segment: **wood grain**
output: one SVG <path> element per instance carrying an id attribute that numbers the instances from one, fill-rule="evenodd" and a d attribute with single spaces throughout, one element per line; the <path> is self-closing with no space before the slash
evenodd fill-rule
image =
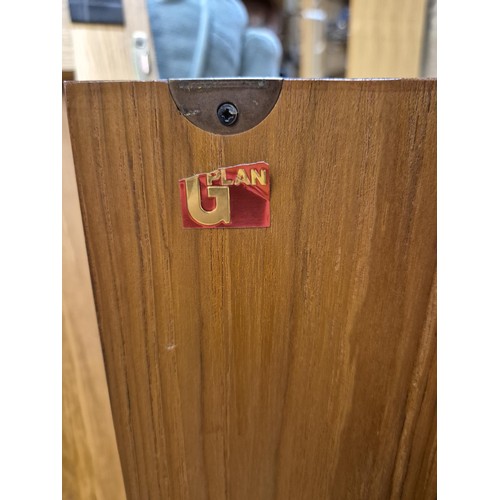
<path id="1" fill-rule="evenodd" d="M 419 77 L 421 72 L 422 54 L 424 42 L 427 0 L 350 0 L 349 35 L 347 49 L 347 62 L 346 75 L 350 78 L 404 77 Z"/>
<path id="2" fill-rule="evenodd" d="M 63 330 L 62 334 L 63 398 L 63 499 L 68 500 L 118 500 L 125 499 L 125 492 L 112 419 L 107 385 L 92 293 L 75 177 L 65 107 L 63 102 L 63 239 Z"/>
<path id="3" fill-rule="evenodd" d="M 79 204 L 65 108 L 63 109 L 63 333 L 63 499 L 68 500 L 120 500 L 125 498 L 125 491 L 112 419 L 108 391 L 92 293 Z M 150 36 L 149 23 L 144 0 L 124 0 L 125 27 L 71 23 L 66 0 L 62 1 L 63 31 L 62 52 L 63 80 L 72 79 L 107 80 L 136 79 L 132 57 L 132 33 L 136 30 L 146 31 Z M 152 77 L 157 77 L 154 51 L 150 35 Z"/>
<path id="4" fill-rule="evenodd" d="M 280 98 L 270 115 L 254 129 L 232 137 L 205 133 L 181 117 L 170 97 L 167 83 L 76 83 L 67 85 L 68 110 L 81 205 L 114 420 L 128 499 L 340 499 L 435 498 L 436 490 L 435 268 L 436 264 L 436 81 L 427 80 L 339 81 L 285 81 Z M 263 159 L 271 168 L 271 227 L 267 229 L 185 230 L 181 225 L 178 179 L 197 172 Z"/>

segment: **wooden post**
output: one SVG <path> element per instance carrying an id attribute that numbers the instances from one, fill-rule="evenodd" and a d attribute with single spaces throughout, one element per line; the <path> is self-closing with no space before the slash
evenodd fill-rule
<path id="1" fill-rule="evenodd" d="M 301 78 L 320 78 L 325 76 L 325 61 L 324 61 L 326 45 L 326 13 L 318 8 L 322 1 L 316 0 L 300 0 L 300 21 L 299 25 L 300 31 L 300 52 L 299 73 Z"/>

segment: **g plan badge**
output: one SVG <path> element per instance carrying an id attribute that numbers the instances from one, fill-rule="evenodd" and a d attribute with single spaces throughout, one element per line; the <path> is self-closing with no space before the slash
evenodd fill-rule
<path id="1" fill-rule="evenodd" d="M 211 172 L 198 174 L 179 180 L 183 224 L 184 228 L 237 228 L 270 227 L 270 178 L 269 165 L 262 161 L 257 163 L 245 164 L 223 168 L 219 168 Z"/>

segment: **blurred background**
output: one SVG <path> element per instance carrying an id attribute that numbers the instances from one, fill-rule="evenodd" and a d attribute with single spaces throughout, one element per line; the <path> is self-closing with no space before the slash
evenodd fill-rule
<path id="1" fill-rule="evenodd" d="M 150 80 L 170 78 L 248 77 L 325 78 L 432 77 L 436 74 L 436 4 L 433 0 L 100 0 L 62 0 L 62 80 Z M 63 98 L 63 340 L 63 499 L 125 499 L 125 494 L 113 424 L 92 293 L 65 108 Z"/>
<path id="2" fill-rule="evenodd" d="M 63 77 L 67 79 L 138 79 L 257 76 L 301 78 L 336 77 L 436 77 L 436 0 L 142 0 L 62 0 L 63 48 Z"/>

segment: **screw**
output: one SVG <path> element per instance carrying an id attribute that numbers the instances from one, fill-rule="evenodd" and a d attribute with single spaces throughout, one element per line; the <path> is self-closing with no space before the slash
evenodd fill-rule
<path id="1" fill-rule="evenodd" d="M 233 104 L 229 103 L 221 104 L 217 110 L 217 115 L 221 123 L 226 126 L 230 126 L 237 122 L 238 114 L 238 110 Z"/>

